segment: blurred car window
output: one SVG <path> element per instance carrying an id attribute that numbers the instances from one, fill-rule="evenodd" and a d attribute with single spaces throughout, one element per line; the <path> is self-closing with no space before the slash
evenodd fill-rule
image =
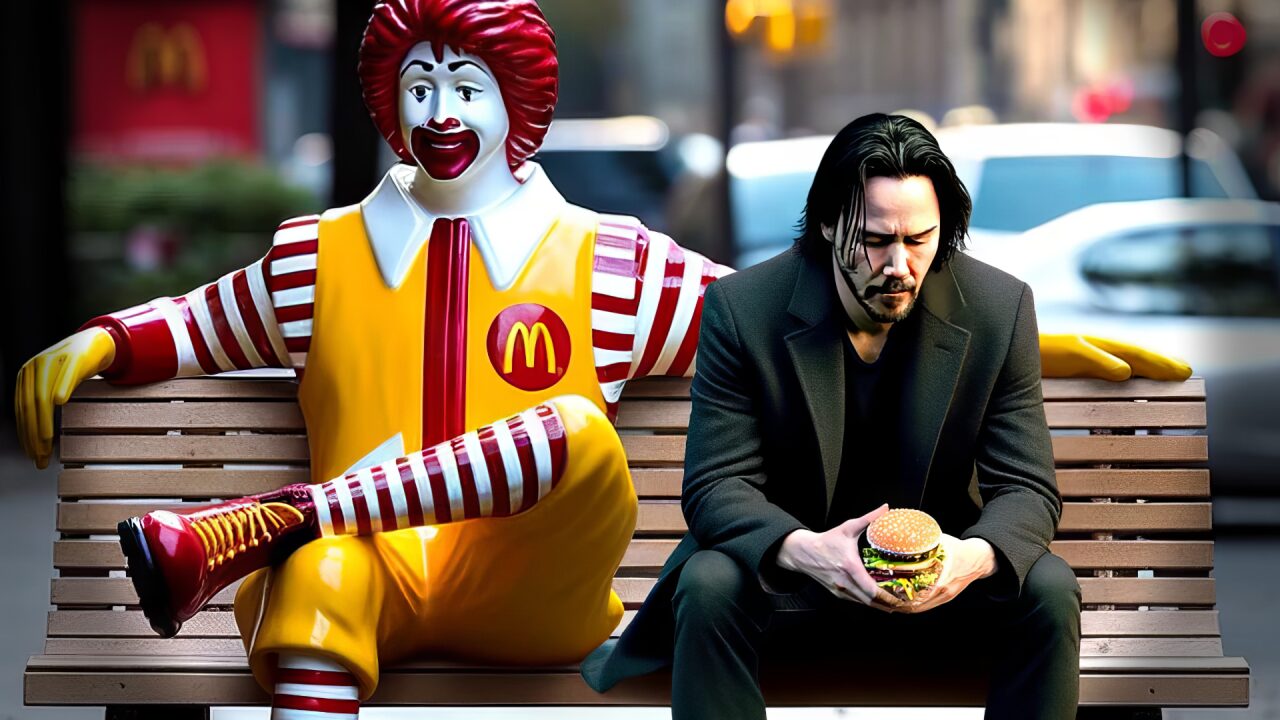
<path id="1" fill-rule="evenodd" d="M 1251 317 L 1280 317 L 1280 227 L 1273 225 L 1207 225 L 1164 228 L 1111 236 L 1087 248 L 1081 258 L 1081 274 L 1097 294 L 1094 301 L 1106 309 L 1120 312 Z"/>
<path id="2" fill-rule="evenodd" d="M 1061 155 L 1044 157 L 992 157 L 984 162 L 978 187 L 975 192 L 971 225 L 976 228 L 1012 232 L 1024 231 L 1076 209 L 1096 203 L 1155 199 L 1179 196 L 1181 189 L 1179 158 L 1160 158 L 1113 156 L 1079 156 Z M 1192 159 L 1192 192 L 1196 197 L 1225 198 L 1229 195 L 1207 162 Z"/>

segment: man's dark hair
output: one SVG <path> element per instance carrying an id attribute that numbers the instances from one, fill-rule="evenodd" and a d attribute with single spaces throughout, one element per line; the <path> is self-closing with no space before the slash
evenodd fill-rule
<path id="1" fill-rule="evenodd" d="M 851 122 L 832 139 L 816 171 L 801 221 L 802 233 L 795 243 L 799 251 L 816 257 L 828 254 L 832 245 L 823 235 L 821 225 L 835 227 L 842 212 L 852 221 L 856 249 L 860 247 L 865 226 L 865 190 L 867 179 L 882 176 L 900 178 L 923 175 L 931 180 L 939 202 L 940 220 L 940 246 L 931 270 L 937 269 L 957 251 L 964 248 L 972 206 L 969 194 L 932 134 L 916 121 L 905 116 L 876 113 L 863 116 Z"/>

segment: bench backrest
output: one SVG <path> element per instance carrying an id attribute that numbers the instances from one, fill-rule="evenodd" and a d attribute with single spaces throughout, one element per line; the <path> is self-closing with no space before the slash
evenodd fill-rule
<path id="1" fill-rule="evenodd" d="M 173 381 L 139 388 L 116 388 L 96 380 L 82 385 L 63 412 L 57 524 L 47 654 L 244 655 L 229 610 L 235 587 L 223 592 L 173 640 L 156 640 L 142 618 L 113 533 L 118 520 L 161 507 L 181 509 L 307 480 L 307 439 L 292 380 L 281 378 L 206 378 Z M 1086 605 L 1083 654 L 1220 656 L 1213 568 L 1203 379 L 1184 382 L 1045 380 L 1046 408 L 1065 507 L 1053 550 L 1077 569 Z M 637 531 L 615 579 L 615 588 L 632 611 L 643 601 L 659 568 L 685 530 L 679 503 L 685 437 L 689 415 L 688 380 L 635 381 L 626 390 L 618 421 L 640 503 Z M 1188 612 L 1124 612 L 1137 609 L 1180 609 Z"/>

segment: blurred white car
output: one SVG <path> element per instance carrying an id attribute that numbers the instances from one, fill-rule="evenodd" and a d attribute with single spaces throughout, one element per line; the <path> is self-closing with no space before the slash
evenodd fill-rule
<path id="1" fill-rule="evenodd" d="M 970 228 L 971 236 L 978 239 L 1022 232 L 1068 212 L 1095 203 L 1168 198 L 1181 196 L 1181 135 L 1168 129 L 1131 125 L 1034 123 L 965 126 L 939 129 L 935 135 L 974 199 Z M 797 225 L 813 175 L 832 136 L 811 137 L 740 144 L 732 148 L 727 157 L 739 268 L 755 264 L 787 248 L 798 234 Z M 1188 139 L 1193 193 L 1196 197 L 1249 199 L 1258 197 L 1238 158 L 1220 138 L 1206 130 L 1195 130 Z"/>
<path id="2" fill-rule="evenodd" d="M 973 238 L 967 253 L 1024 279 L 1033 288 L 1040 331 L 1091 334 L 1124 340 L 1186 359 L 1207 382 L 1211 465 L 1215 484 L 1220 489 L 1254 492 L 1280 489 L 1280 355 L 1280 204 L 1245 200 L 1167 199 L 1137 202 L 1097 204 L 1076 210 L 1018 235 Z"/>

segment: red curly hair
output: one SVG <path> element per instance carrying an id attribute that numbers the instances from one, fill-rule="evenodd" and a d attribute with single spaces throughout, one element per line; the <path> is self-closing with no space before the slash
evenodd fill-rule
<path id="1" fill-rule="evenodd" d="M 539 148 L 550 123 L 558 93 L 558 65 L 554 34 L 534 0 L 387 0 L 376 4 L 360 47 L 358 68 L 364 101 L 379 132 L 404 162 L 416 163 L 401 137 L 398 106 L 400 65 L 408 51 L 419 42 L 429 42 L 439 59 L 445 47 L 480 57 L 494 73 L 510 121 L 505 151 L 510 168 L 515 169 Z"/>

